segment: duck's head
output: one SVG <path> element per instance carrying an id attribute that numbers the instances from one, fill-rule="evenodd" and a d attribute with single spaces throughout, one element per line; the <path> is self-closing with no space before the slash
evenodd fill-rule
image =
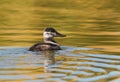
<path id="1" fill-rule="evenodd" d="M 43 34 L 44 38 L 48 38 L 61 37 L 65 37 L 67 35 L 64 35 L 58 32 L 53 28 L 51 27 L 49 27 L 45 29 Z"/>

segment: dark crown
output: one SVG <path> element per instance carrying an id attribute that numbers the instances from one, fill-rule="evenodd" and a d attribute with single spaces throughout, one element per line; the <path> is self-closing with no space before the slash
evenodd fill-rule
<path id="1" fill-rule="evenodd" d="M 56 32 L 56 30 L 54 28 L 50 27 L 49 27 L 44 30 L 47 32 Z"/>

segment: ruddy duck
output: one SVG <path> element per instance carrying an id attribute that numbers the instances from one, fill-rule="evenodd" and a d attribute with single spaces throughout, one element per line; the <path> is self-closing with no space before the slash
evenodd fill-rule
<path id="1" fill-rule="evenodd" d="M 61 34 L 55 30 L 56 29 L 49 27 L 51 28 L 46 28 L 44 31 L 43 35 L 44 39 L 44 43 L 37 43 L 33 45 L 33 46 L 29 48 L 29 51 L 39 51 L 52 50 L 61 50 L 60 46 L 59 45 L 54 39 L 54 37 L 65 37 L 66 35 Z"/>

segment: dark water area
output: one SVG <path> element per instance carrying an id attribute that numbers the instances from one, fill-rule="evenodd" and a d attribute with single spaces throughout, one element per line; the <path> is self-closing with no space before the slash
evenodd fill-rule
<path id="1" fill-rule="evenodd" d="M 120 11 L 119 0 L 99 0 L 101 1 L 95 0 L 76 0 L 78 1 L 72 0 L 50 0 L 52 1 L 46 0 L 11 0 L 13 1 L 7 0 L 0 0 L 0 81 L 3 82 L 120 82 Z M 33 44 L 37 42 L 43 42 L 42 37 L 43 30 L 47 27 L 53 27 L 63 34 L 67 35 L 67 37 L 61 38 L 55 38 L 58 43 L 61 44 L 63 50 L 57 51 L 33 52 L 28 51 L 28 48 Z"/>

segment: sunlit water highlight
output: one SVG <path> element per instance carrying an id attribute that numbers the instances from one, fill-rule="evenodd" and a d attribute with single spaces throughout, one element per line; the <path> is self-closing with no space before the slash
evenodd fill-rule
<path id="1" fill-rule="evenodd" d="M 52 51 L 34 52 L 28 51 L 28 47 L 25 48 L 21 47 L 0 47 L 0 79 L 1 81 L 12 82 L 16 81 L 35 82 L 44 82 L 48 81 L 53 82 L 64 82 L 68 81 L 77 82 L 90 82 L 101 81 L 105 82 L 108 81 L 115 82 L 119 82 L 120 70 L 120 56 L 116 55 L 104 54 L 98 54 L 84 53 L 80 52 L 74 53 L 74 51 L 79 50 L 100 50 L 96 48 L 90 48 L 76 47 L 72 47 L 62 46 L 63 50 L 57 51 Z"/>

